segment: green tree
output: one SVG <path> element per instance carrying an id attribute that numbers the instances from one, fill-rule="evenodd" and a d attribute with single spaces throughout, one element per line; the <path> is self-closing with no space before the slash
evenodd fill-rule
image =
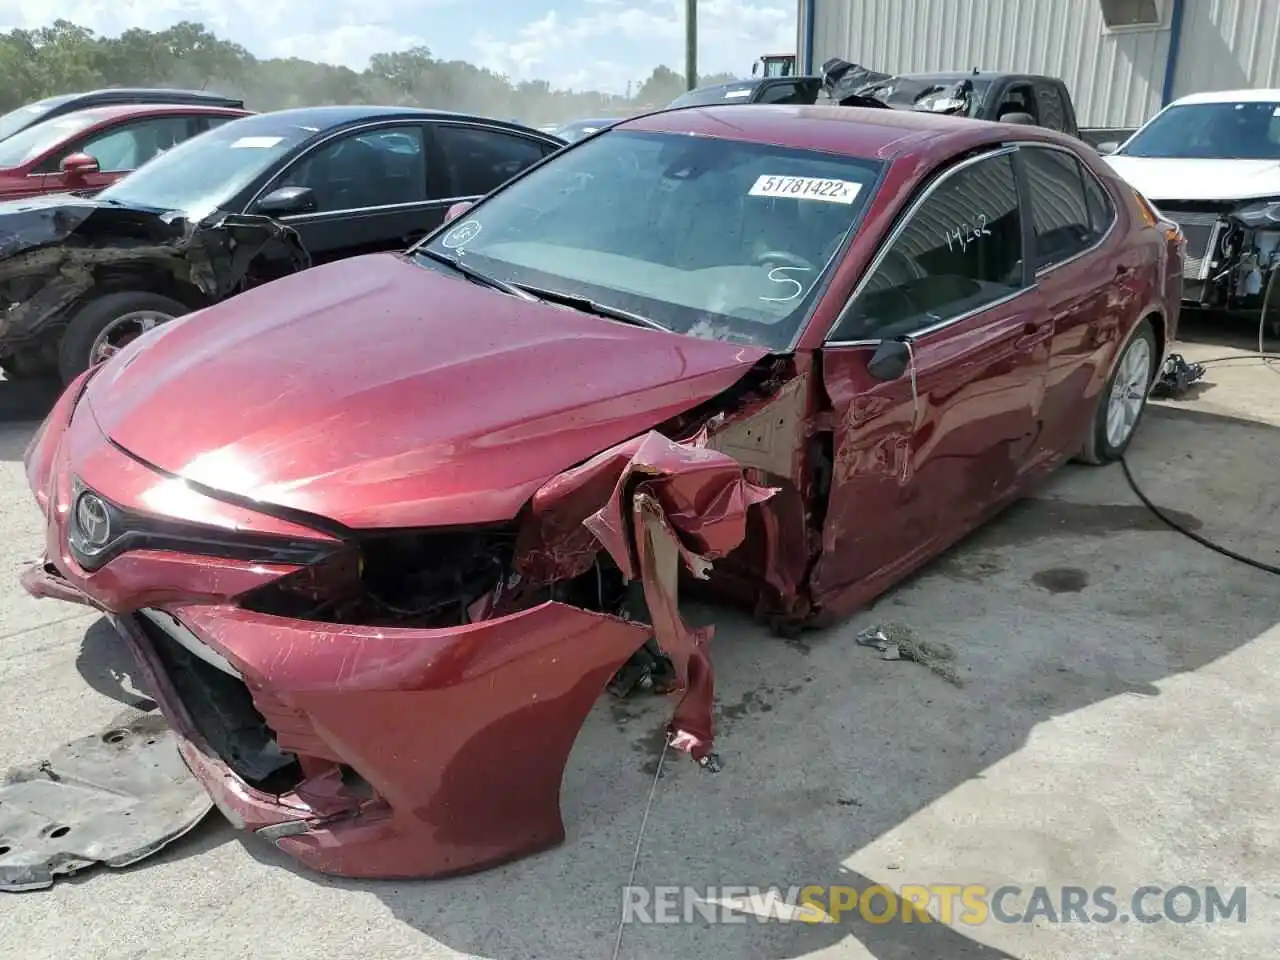
<path id="1" fill-rule="evenodd" d="M 220 38 L 202 24 L 184 20 L 158 32 L 132 28 L 114 37 L 104 37 L 63 19 L 45 28 L 0 32 L 0 74 L 7 80 L 0 92 L 0 112 L 49 96 L 110 86 L 147 86 L 201 88 L 243 97 L 250 108 L 261 111 L 316 104 L 359 103 L 401 104 L 473 112 L 540 125 L 580 117 L 625 115 L 664 105 L 685 90 L 682 76 L 666 67 L 657 67 L 633 99 L 603 93 L 559 90 L 544 81 L 515 81 L 499 73 L 462 61 L 440 61 L 425 47 L 375 54 L 364 71 L 296 58 L 259 60 L 239 45 Z M 730 78 L 718 75 L 704 79 L 708 83 Z"/>

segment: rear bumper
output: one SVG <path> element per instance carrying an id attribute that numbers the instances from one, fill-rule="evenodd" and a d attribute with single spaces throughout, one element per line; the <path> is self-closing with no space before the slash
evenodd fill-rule
<path id="1" fill-rule="evenodd" d="M 133 615 L 109 615 L 134 656 L 144 685 L 178 736 L 183 759 L 233 826 L 257 834 L 320 873 L 363 878 L 432 878 L 484 869 L 554 846 L 565 839 L 559 797 L 564 768 L 580 727 L 613 673 L 648 636 L 649 627 L 551 602 L 505 618 L 453 630 L 370 630 L 279 619 L 227 607 L 184 607 L 173 611 L 189 630 L 238 670 L 280 748 L 297 755 L 303 778 L 286 793 L 271 793 L 255 787 L 210 746 L 151 636 Z M 28 571 L 22 582 L 33 595 L 95 603 L 44 564 Z"/>

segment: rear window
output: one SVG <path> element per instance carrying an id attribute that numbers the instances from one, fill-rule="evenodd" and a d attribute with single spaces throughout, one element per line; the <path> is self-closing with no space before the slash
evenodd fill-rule
<path id="1" fill-rule="evenodd" d="M 0 141 L 0 168 L 11 168 L 20 166 L 42 155 L 59 144 L 100 121 L 103 115 L 96 111 L 79 111 L 65 114 L 28 127 Z"/>
<path id="2" fill-rule="evenodd" d="M 5 139 L 36 122 L 56 107 L 64 103 L 70 98 L 66 95 L 46 99 L 25 105 L 0 116 L 0 140 Z"/>
<path id="3" fill-rule="evenodd" d="M 759 84 L 753 80 L 739 83 L 696 89 L 677 98 L 669 104 L 669 108 L 709 105 L 719 103 L 749 102 L 753 93 Z"/>

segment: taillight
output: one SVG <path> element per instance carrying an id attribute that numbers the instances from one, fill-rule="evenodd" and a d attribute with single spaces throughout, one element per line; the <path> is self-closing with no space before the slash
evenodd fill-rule
<path id="1" fill-rule="evenodd" d="M 1132 191 L 1144 221 L 1148 226 L 1160 229 L 1167 240 L 1180 244 L 1185 243 L 1185 238 L 1178 224 L 1163 217 L 1150 201 L 1149 201 L 1136 189 Z"/>
<path id="2" fill-rule="evenodd" d="M 1162 219 L 1151 203 L 1137 190 L 1132 191 L 1144 221 L 1149 226 L 1155 227 L 1160 225 Z"/>

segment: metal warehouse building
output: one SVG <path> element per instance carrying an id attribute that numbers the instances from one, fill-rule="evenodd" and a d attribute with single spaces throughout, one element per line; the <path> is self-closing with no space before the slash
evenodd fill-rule
<path id="1" fill-rule="evenodd" d="M 830 57 L 840 57 L 880 71 L 900 73 L 979 68 L 986 70 L 1038 73 L 1063 78 L 1073 95 L 1081 127 L 1135 127 L 1173 99 L 1195 92 L 1260 87 L 1280 87 L 1280 0 L 799 0 L 799 49 L 800 71 L 813 74 Z"/>

